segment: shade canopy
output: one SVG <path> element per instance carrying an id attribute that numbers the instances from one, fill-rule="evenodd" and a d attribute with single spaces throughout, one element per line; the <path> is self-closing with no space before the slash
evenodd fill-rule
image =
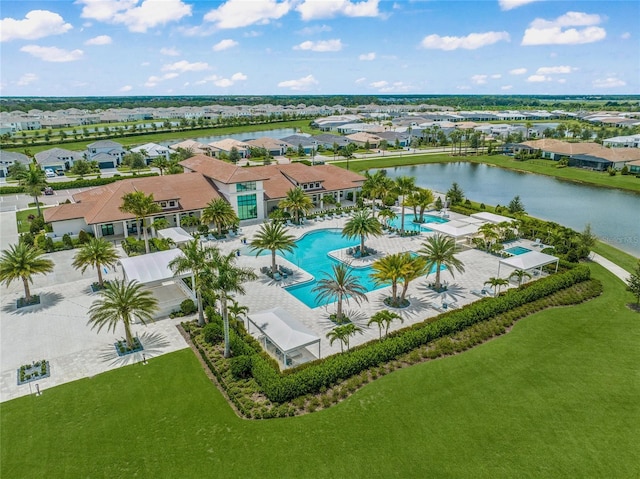
<path id="1" fill-rule="evenodd" d="M 513 268 L 525 271 L 543 267 L 543 266 L 554 263 L 558 264 L 559 258 L 537 251 L 531 251 L 526 253 L 507 258 L 499 259 L 498 273 L 500 269 L 500 265 L 504 264 Z"/>
<path id="2" fill-rule="evenodd" d="M 286 355 L 294 351 L 309 345 L 320 342 L 320 338 L 315 335 L 313 331 L 297 320 L 287 311 L 279 307 L 274 308 L 250 314 L 249 318 L 249 322 L 255 326 L 275 345 Z"/>
<path id="3" fill-rule="evenodd" d="M 181 227 L 174 227 L 162 229 L 157 231 L 158 236 L 162 238 L 166 238 L 170 239 L 177 245 L 186 243 L 194 239 L 192 235 L 191 235 Z"/>
<path id="4" fill-rule="evenodd" d="M 456 238 L 460 238 L 472 235 L 478 231 L 479 225 L 466 223 L 459 221 L 450 221 L 450 222 L 438 224 L 439 223 L 429 223 L 425 225 L 428 229 Z"/>
<path id="5" fill-rule="evenodd" d="M 504 216 L 488 212 L 480 212 L 478 213 L 474 213 L 470 215 L 473 218 L 479 219 L 488 222 L 497 224 L 505 222 L 512 223 L 515 219 Z"/>
<path id="6" fill-rule="evenodd" d="M 176 258 L 185 255 L 180 249 L 172 249 L 143 255 L 120 259 L 119 262 L 123 269 L 125 279 L 129 281 L 135 280 L 143 284 L 158 283 L 175 278 L 174 272 L 169 267 L 169 263 Z M 190 271 L 179 277 L 190 276 Z"/>

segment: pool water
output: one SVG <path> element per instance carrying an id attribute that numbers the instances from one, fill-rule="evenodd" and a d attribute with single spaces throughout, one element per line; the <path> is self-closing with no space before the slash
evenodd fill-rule
<path id="1" fill-rule="evenodd" d="M 432 230 L 424 226 L 425 223 L 445 223 L 449 221 L 449 220 L 439 217 L 427 214 L 423 215 L 424 223 L 422 224 L 415 223 L 413 222 L 416 217 L 417 216 L 412 213 L 408 214 L 405 214 L 405 230 L 410 231 L 418 231 L 431 232 Z M 393 228 L 400 229 L 401 225 L 401 216 L 399 213 L 398 216 L 392 220 L 388 220 L 387 224 Z"/>
<path id="2" fill-rule="evenodd" d="M 521 246 L 516 246 L 503 250 L 507 253 L 509 253 L 513 255 L 519 255 L 530 252 L 531 250 Z"/>
<path id="3" fill-rule="evenodd" d="M 316 287 L 318 279 L 325 278 L 327 273 L 331 274 L 333 265 L 338 264 L 337 260 L 327 255 L 331 251 L 360 245 L 359 239 L 350 239 L 343 237 L 340 229 L 321 229 L 306 234 L 296 241 L 297 247 L 292 252 L 276 253 L 283 257 L 299 268 L 303 269 L 315 278 L 311 281 L 285 288 L 285 290 L 310 308 L 314 308 L 328 304 L 329 300 L 317 302 L 317 293 L 311 291 Z M 371 266 L 359 268 L 352 268 L 351 273 L 368 292 L 388 286 L 388 284 L 377 285 L 370 276 L 373 271 Z M 267 251 L 262 253 L 266 255 L 271 253 Z"/>

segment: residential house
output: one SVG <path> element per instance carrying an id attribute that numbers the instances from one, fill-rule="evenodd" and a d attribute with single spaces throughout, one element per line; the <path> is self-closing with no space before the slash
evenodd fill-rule
<path id="1" fill-rule="evenodd" d="M 249 140 L 245 142 L 249 147 L 263 148 L 272 156 L 283 156 L 290 145 L 284 141 L 277 139 L 267 137 L 258 138 Z"/>
<path id="2" fill-rule="evenodd" d="M 231 154 L 231 150 L 235 147 L 239 154 L 240 158 L 245 158 L 249 156 L 249 146 L 247 143 L 231 138 L 227 138 L 225 139 L 209 143 L 208 146 L 210 147 L 211 155 L 216 158 L 220 158 L 220 154 L 223 153 L 227 155 Z"/>
<path id="3" fill-rule="evenodd" d="M 0 150 L 0 178 L 4 178 L 8 176 L 8 168 L 15 163 L 19 163 L 27 166 L 32 162 L 27 155 L 20 153 Z"/>
<path id="4" fill-rule="evenodd" d="M 609 138 L 603 140 L 603 146 L 614 148 L 640 148 L 640 134 L 635 135 L 621 136 Z"/>
<path id="5" fill-rule="evenodd" d="M 174 151 L 181 149 L 189 151 L 194 154 L 200 154 L 211 155 L 211 148 L 209 145 L 189 139 L 168 146 Z"/>
<path id="6" fill-rule="evenodd" d="M 626 164 L 636 160 L 640 160 L 640 149 L 631 148 L 608 148 L 593 142 L 572 143 L 553 139 L 540 139 L 522 142 L 522 144 L 535 150 L 540 150 L 543 158 L 555 160 L 567 159 L 569 166 L 573 166 L 591 169 L 599 171 L 604 171 L 611 167 L 619 170 Z"/>
<path id="7" fill-rule="evenodd" d="M 37 162 L 43 170 L 60 171 L 68 171 L 73 165 L 75 161 L 83 159 L 83 154 L 79 152 L 56 147 L 36 153 L 35 158 Z"/>
<path id="8" fill-rule="evenodd" d="M 351 142 L 356 144 L 361 147 L 363 147 L 368 143 L 370 148 L 378 148 L 380 143 L 382 139 L 380 136 L 374 134 L 362 132 L 358 132 L 347 136 L 347 137 Z"/>
<path id="9" fill-rule="evenodd" d="M 309 155 L 316 151 L 318 147 L 318 143 L 314 136 L 308 135 L 295 134 L 280 139 L 289 144 L 296 153 L 301 145 L 304 150 L 305 154 Z"/>
<path id="10" fill-rule="evenodd" d="M 164 157 L 168 160 L 171 152 L 170 148 L 154 143 L 148 143 L 130 149 L 131 152 L 137 153 L 141 153 L 145 158 L 146 163 L 149 164 L 157 158 Z"/>
<path id="11" fill-rule="evenodd" d="M 325 148 L 329 149 L 333 148 L 334 144 L 337 144 L 339 149 L 343 148 L 352 142 L 347 138 L 343 136 L 323 133 L 319 135 L 314 135 L 314 139 L 317 143 Z"/>
<path id="12" fill-rule="evenodd" d="M 107 168 L 114 168 L 120 165 L 126 152 L 121 144 L 111 140 L 100 140 L 87 145 L 86 158 L 90 161 L 96 161 L 100 169 Z"/>

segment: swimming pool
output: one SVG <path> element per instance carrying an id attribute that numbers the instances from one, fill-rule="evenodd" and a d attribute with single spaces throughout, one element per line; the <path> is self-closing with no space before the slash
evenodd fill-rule
<path id="1" fill-rule="evenodd" d="M 432 230 L 424 226 L 424 223 L 445 223 L 450 220 L 427 214 L 423 215 L 424 222 L 422 225 L 418 223 L 413 222 L 416 217 L 417 216 L 412 213 L 408 214 L 405 214 L 405 230 L 410 231 L 418 231 L 431 232 Z M 390 220 L 386 223 L 391 227 L 399 229 L 401 226 L 401 216 L 399 213 L 398 216 L 392 220 Z"/>
<path id="2" fill-rule="evenodd" d="M 353 247 L 360 244 L 359 239 L 350 239 L 343 237 L 341 229 L 321 229 L 307 233 L 296 241 L 297 247 L 291 252 L 277 253 L 299 268 L 303 269 L 315 278 L 310 281 L 285 288 L 285 290 L 310 308 L 314 308 L 331 303 L 328 299 L 321 302 L 317 302 L 317 293 L 312 291 L 317 284 L 317 280 L 326 277 L 326 273 L 331 273 L 333 265 L 338 264 L 339 261 L 329 256 L 329 252 L 339 249 Z M 373 271 L 371 266 L 357 268 L 352 268 L 351 273 L 368 292 L 389 286 L 388 284 L 377 285 L 370 276 Z M 271 254 L 267 251 L 261 254 L 265 255 Z"/>
<path id="3" fill-rule="evenodd" d="M 507 253 L 509 253 L 513 255 L 520 255 L 531 251 L 531 250 L 521 246 L 516 246 L 503 250 Z"/>

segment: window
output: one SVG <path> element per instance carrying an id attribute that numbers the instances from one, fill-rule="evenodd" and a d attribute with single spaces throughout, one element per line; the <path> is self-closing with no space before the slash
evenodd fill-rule
<path id="1" fill-rule="evenodd" d="M 102 225 L 101 226 L 102 236 L 109 236 L 114 235 L 114 231 L 113 224 L 104 224 Z"/>
<path id="2" fill-rule="evenodd" d="M 246 191 L 252 191 L 256 190 L 256 183 L 255 181 L 251 181 L 249 182 L 237 183 L 236 186 L 236 190 L 237 192 Z"/>
<path id="3" fill-rule="evenodd" d="M 303 189 L 306 190 L 307 190 L 309 185 L 307 184 L 303 184 Z"/>
<path id="4" fill-rule="evenodd" d="M 169 201 L 169 207 L 174 207 L 176 206 L 176 202 L 172 200 L 173 201 Z"/>
<path id="5" fill-rule="evenodd" d="M 164 202 L 160 202 L 160 206 L 163 208 L 166 208 L 167 206 L 167 202 L 163 201 Z"/>
<path id="6" fill-rule="evenodd" d="M 250 195 L 241 195 L 237 197 L 238 211 L 238 216 L 240 220 L 252 219 L 257 218 L 257 201 L 255 193 Z"/>
<path id="7" fill-rule="evenodd" d="M 320 183 L 318 182 L 316 182 L 315 185 L 316 188 L 319 188 L 320 187 Z"/>

